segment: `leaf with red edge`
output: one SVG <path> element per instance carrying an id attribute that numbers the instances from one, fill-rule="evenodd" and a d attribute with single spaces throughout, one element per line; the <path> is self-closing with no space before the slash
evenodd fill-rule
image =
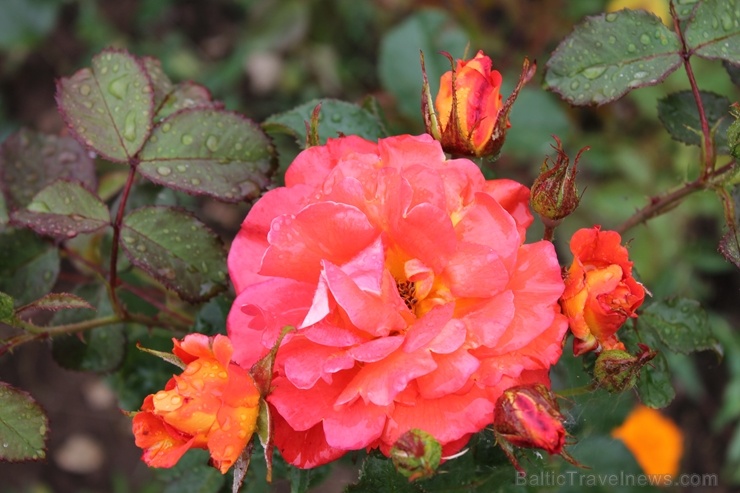
<path id="1" fill-rule="evenodd" d="M 59 180 L 46 187 L 36 194 L 26 209 L 16 211 L 11 214 L 11 219 L 14 224 L 25 226 L 40 234 L 62 239 L 75 237 L 80 233 L 93 232 L 110 224 L 110 213 L 106 205 L 95 195 L 78 183 Z"/>
<path id="2" fill-rule="evenodd" d="M 130 213 L 123 219 L 122 232 L 122 247 L 132 263 L 146 272 L 187 301 L 195 302 L 204 301 L 226 289 L 226 256 L 224 246 L 217 234 L 188 212 L 168 207 L 152 206 L 138 209 Z"/>
<path id="3" fill-rule="evenodd" d="M 82 309 L 96 310 L 91 304 L 81 297 L 68 293 L 50 293 L 18 309 L 15 313 L 19 314 L 25 311 L 29 311 L 38 309 L 52 311 L 56 311 L 68 309 L 75 309 L 84 308 Z"/>
<path id="4" fill-rule="evenodd" d="M 209 90 L 203 86 L 191 81 L 185 81 L 174 86 L 157 108 L 155 117 L 155 121 L 159 122 L 172 114 L 184 109 L 191 108 L 208 108 L 221 110 L 225 106 L 219 101 L 214 101 Z"/>
<path id="5" fill-rule="evenodd" d="M 48 419 L 40 405 L 27 393 L 13 387 L 6 383 L 0 382 L 0 461 L 15 462 L 44 459 L 46 455 L 46 442 L 48 435 Z"/>
<path id="6" fill-rule="evenodd" d="M 197 195 L 209 195 L 224 201 L 235 202 L 256 197 L 270 182 L 269 178 L 274 168 L 274 150 L 269 139 L 257 125 L 239 114 L 227 111 L 204 108 L 193 108 L 179 111 L 157 124 L 139 156 L 140 162 L 138 170 L 145 176 L 156 183 Z"/>
<path id="7" fill-rule="evenodd" d="M 68 127 L 77 140 L 111 161 L 127 162 L 140 150 L 150 134 L 154 112 L 154 90 L 147 70 L 143 61 L 125 51 L 106 49 L 92 59 L 92 68 L 83 68 L 70 77 L 58 80 L 56 98 L 59 109 Z"/>
<path id="8" fill-rule="evenodd" d="M 687 46 L 691 53 L 704 58 L 725 60 L 731 63 L 740 63 L 740 8 L 732 0 L 702 0 L 695 8 L 692 16 L 685 27 L 685 38 Z"/>
<path id="9" fill-rule="evenodd" d="M 73 179 L 82 183 L 85 188 L 92 191 L 96 189 L 95 163 L 89 154 L 73 138 L 42 134 L 28 129 L 22 129 L 7 138 L 0 146 L 0 187 L 7 200 L 7 206 L 10 211 L 27 206 L 36 193 L 58 179 Z"/>
<path id="10" fill-rule="evenodd" d="M 175 86 L 170 79 L 164 72 L 162 68 L 161 63 L 158 59 L 150 56 L 146 56 L 142 58 L 142 62 L 152 85 L 154 97 L 153 95 L 154 109 L 156 110 L 160 107 L 169 94 L 173 91 Z"/>

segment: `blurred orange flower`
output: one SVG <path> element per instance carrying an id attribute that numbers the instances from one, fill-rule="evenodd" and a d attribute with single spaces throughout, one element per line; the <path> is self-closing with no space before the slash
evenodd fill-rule
<path id="1" fill-rule="evenodd" d="M 213 339 L 201 334 L 190 334 L 181 341 L 175 340 L 173 352 L 187 365 L 183 373 L 170 379 L 163 390 L 146 397 L 141 410 L 133 419 L 133 430 L 137 445 L 144 450 L 142 458 L 150 467 L 172 467 L 189 448 L 200 448 L 209 450 L 213 465 L 224 473 L 232 466 L 246 446 L 256 426 L 260 396 L 252 378 L 246 370 L 230 361 L 233 350 L 231 342 L 226 336 L 218 335 Z"/>
<path id="2" fill-rule="evenodd" d="M 674 477 L 678 474 L 683 450 L 683 434 L 673 421 L 666 417 L 658 411 L 643 405 L 638 405 L 630 414 L 622 425 L 612 431 L 612 436 L 624 442 L 625 446 L 630 450 L 645 473 L 650 476 Z"/>
<path id="3" fill-rule="evenodd" d="M 624 9 L 629 9 L 634 10 L 641 9 L 652 13 L 659 17 L 663 22 L 665 24 L 670 26 L 672 23 L 669 8 L 669 0 L 611 0 L 607 6 L 607 12 L 612 12 Z"/>

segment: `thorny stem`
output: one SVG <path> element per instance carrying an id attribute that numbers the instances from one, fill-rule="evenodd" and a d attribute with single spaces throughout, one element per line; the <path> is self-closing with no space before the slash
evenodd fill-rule
<path id="1" fill-rule="evenodd" d="M 118 282 L 117 273 L 117 264 L 121 227 L 126 204 L 136 175 L 137 163 L 132 161 L 127 179 L 113 226 L 113 234 L 110 261 L 108 291 L 112 306 L 118 317 L 122 319 L 126 318 L 126 311 L 119 299 L 116 290 Z"/>
<path id="2" fill-rule="evenodd" d="M 714 169 L 716 161 L 716 155 L 714 147 L 710 128 L 698 86 L 689 60 L 692 54 L 688 49 L 676 10 L 673 2 L 670 2 L 670 9 L 674 24 L 675 30 L 681 43 L 681 55 L 685 69 L 697 107 L 702 131 L 703 141 L 701 146 L 703 151 L 702 160 L 701 180 L 705 180 Z"/>
<path id="3" fill-rule="evenodd" d="M 592 383 L 578 387 L 567 389 L 560 390 L 554 393 L 559 397 L 564 398 L 568 398 L 577 396 L 585 394 L 592 392 L 596 389 L 596 385 L 592 382 Z"/>
<path id="4" fill-rule="evenodd" d="M 21 321 L 21 326 L 26 332 L 10 339 L 4 342 L 0 347 L 0 355 L 13 348 L 21 344 L 35 340 L 48 338 L 59 335 L 75 333 L 121 322 L 121 320 L 115 313 L 111 315 L 84 321 L 51 327 L 39 327 L 30 323 Z"/>

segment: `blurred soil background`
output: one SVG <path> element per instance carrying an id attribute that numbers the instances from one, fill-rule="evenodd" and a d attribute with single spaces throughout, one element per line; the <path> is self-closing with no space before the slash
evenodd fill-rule
<path id="1" fill-rule="evenodd" d="M 89 64 L 90 58 L 104 47 L 117 46 L 137 54 L 157 56 L 173 80 L 194 80 L 209 87 L 226 106 L 257 121 L 320 96 L 359 102 L 368 94 L 375 96 L 386 113 L 392 131 L 422 133 L 422 119 L 394 101 L 386 89 L 394 74 L 378 75 L 380 51 L 399 49 L 384 44 L 385 35 L 421 9 L 440 9 L 467 32 L 471 55 L 483 48 L 508 80 L 507 96 L 524 55 L 540 63 L 539 74 L 514 108 L 512 133 L 495 168 L 499 174 L 531 183 L 552 143 L 551 134 L 559 134 L 570 154 L 589 144 L 578 180 L 586 193 L 578 216 L 559 233 L 560 240 L 567 239 L 573 230 L 609 219 L 613 227 L 656 192 L 691 174 L 699 151 L 670 140 L 656 118 L 655 101 L 667 91 L 687 87 L 680 70 L 662 87 L 641 89 L 613 104 L 599 108 L 571 108 L 539 87 L 544 64 L 557 44 L 583 16 L 603 12 L 606 0 L 492 0 L 488 1 L 336 0 L 1 0 L 0 5 L 0 140 L 21 126 L 52 133 L 61 133 L 63 126 L 54 102 L 55 80 Z M 106 376 L 64 370 L 55 363 L 46 344 L 36 342 L 0 358 L 0 379 L 31 393 L 49 413 L 51 432 L 46 462 L 0 465 L 0 493 L 59 493 L 159 491 L 133 443 L 129 419 L 120 411 L 118 399 L 108 386 Z M 712 196 L 696 196 L 667 217 L 631 231 L 631 253 L 644 282 L 654 294 L 675 293 L 698 298 L 717 315 L 713 317 L 727 340 L 737 342 L 739 275 L 715 250 L 722 232 L 721 207 Z M 708 351 L 695 357 L 677 357 L 671 363 L 677 373 L 677 398 L 667 411 L 687 434 L 683 470 L 692 473 L 718 473 L 733 467 L 730 442 L 733 438 L 740 397 L 738 361 L 722 361 Z M 203 199 L 201 215 L 230 241 L 248 206 L 228 206 Z M 737 100 L 738 94 L 719 65 L 701 61 L 697 68 L 701 85 Z M 355 477 L 349 467 L 336 477 L 335 485 L 323 484 L 317 491 L 338 491 Z M 287 491 L 284 484 L 275 484 L 272 491 Z M 61 283 L 75 282 L 62 271 Z M 732 491 L 728 485 L 710 491 Z M 562 254 L 568 252 L 565 243 L 558 245 Z"/>

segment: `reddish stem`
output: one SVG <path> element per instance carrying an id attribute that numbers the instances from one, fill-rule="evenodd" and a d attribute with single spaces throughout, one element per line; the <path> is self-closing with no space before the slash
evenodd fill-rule
<path id="1" fill-rule="evenodd" d="M 117 295 L 116 290 L 118 282 L 117 273 L 117 260 L 118 256 L 121 227 L 127 201 L 136 176 L 137 163 L 131 161 L 129 172 L 117 213 L 113 225 L 113 233 L 109 273 L 109 281 L 108 288 L 112 306 L 117 315 L 123 319 L 127 318 L 125 309 L 121 303 Z"/>

